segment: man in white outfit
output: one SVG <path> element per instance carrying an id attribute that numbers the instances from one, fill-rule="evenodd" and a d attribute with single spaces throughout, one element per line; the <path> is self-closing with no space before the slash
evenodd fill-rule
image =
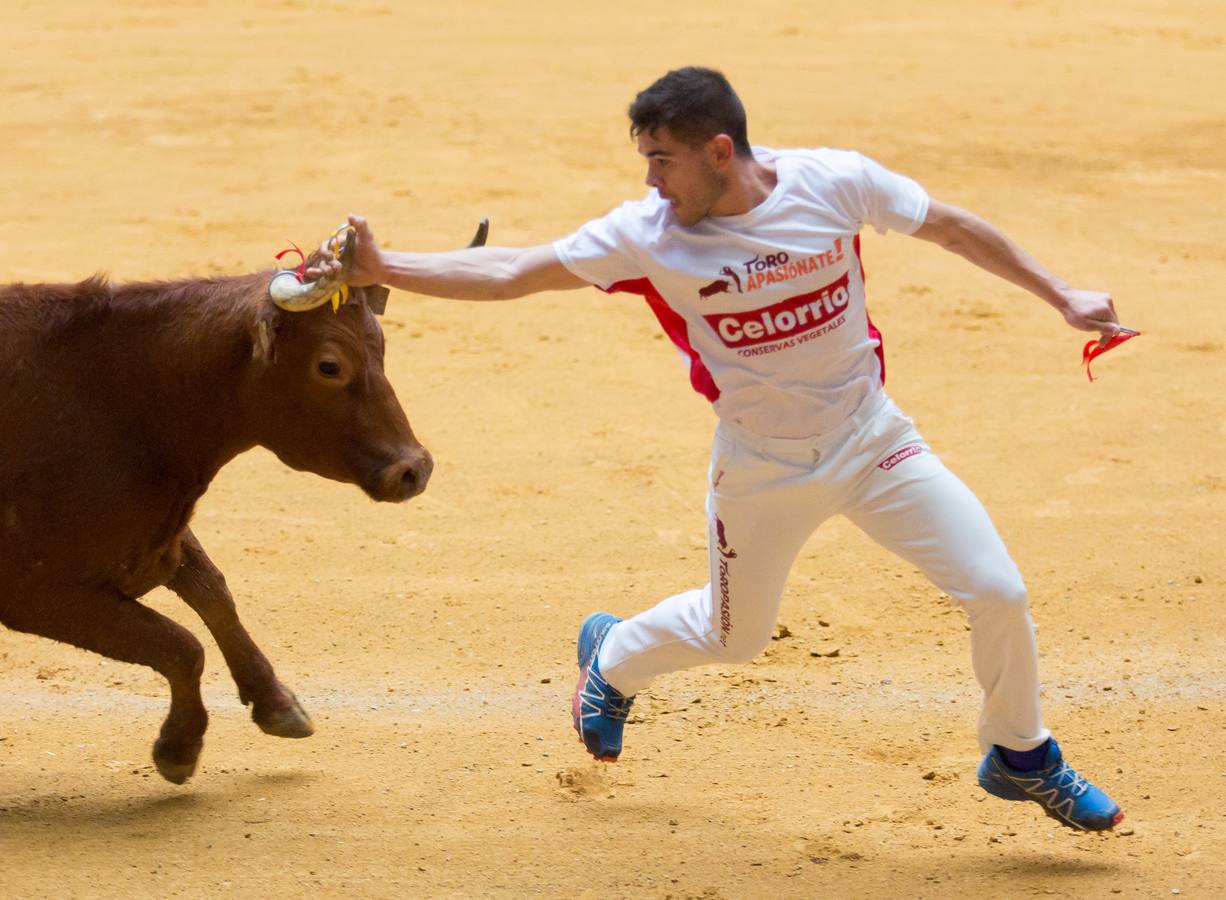
<path id="1" fill-rule="evenodd" d="M 651 191 L 551 244 L 521 249 L 489 247 L 429 254 L 380 251 L 364 219 L 350 217 L 359 241 L 349 281 L 460 299 L 495 300 L 586 286 L 643 296 L 682 355 L 693 387 L 711 401 L 719 421 L 713 444 L 708 499 L 710 582 L 625 620 L 607 613 L 592 614 L 579 630 L 580 675 L 573 700 L 573 724 L 594 758 L 615 761 L 621 750 L 623 726 L 635 694 L 661 674 L 706 663 L 749 661 L 770 642 L 787 573 L 804 542 L 825 518 L 843 513 L 883 546 L 917 566 L 969 615 L 974 671 L 985 695 L 978 736 L 985 756 L 977 774 L 984 789 L 1004 799 L 1037 801 L 1057 821 L 1084 830 L 1108 830 L 1124 817 L 1118 805 L 1070 768 L 1042 722 L 1034 631 L 1022 579 L 981 503 L 940 461 L 883 390 L 885 371 L 881 337 L 868 317 L 858 235 L 864 224 L 937 243 L 1048 302 L 1076 329 L 1099 332 L 1105 342 L 1121 330 L 1109 294 L 1072 289 L 978 216 L 930 198 L 920 185 L 855 152 L 839 150 L 776 150 L 748 144 L 744 108 L 724 76 L 713 70 L 693 67 L 671 71 L 637 96 L 628 113 Z M 322 263 L 307 274 L 333 274 L 337 263 Z"/>

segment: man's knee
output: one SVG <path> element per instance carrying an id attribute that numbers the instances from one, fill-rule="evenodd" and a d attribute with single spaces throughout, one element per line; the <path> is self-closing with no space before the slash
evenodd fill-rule
<path id="1" fill-rule="evenodd" d="M 738 628 L 735 623 L 727 631 L 721 632 L 717 653 L 720 661 L 732 664 L 741 664 L 750 662 L 758 657 L 769 645 L 774 629 L 773 623 L 767 628 L 745 625 Z"/>
<path id="2" fill-rule="evenodd" d="M 975 606 L 994 606 L 1025 610 L 1028 602 L 1028 591 L 1020 573 L 1014 568 L 1006 570 L 999 570 L 976 572 L 964 588 L 965 604 Z"/>

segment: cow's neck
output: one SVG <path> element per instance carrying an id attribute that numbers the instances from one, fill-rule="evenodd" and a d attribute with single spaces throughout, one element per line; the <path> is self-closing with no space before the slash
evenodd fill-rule
<path id="1" fill-rule="evenodd" d="M 124 400 L 123 408 L 152 465 L 162 466 L 166 477 L 202 493 L 219 469 L 234 456 L 255 445 L 243 415 L 239 387 L 251 360 L 251 329 L 261 291 L 262 276 L 239 277 L 147 285 L 138 284 L 116 287 L 99 338 L 110 345 L 113 369 L 106 379 Z"/>

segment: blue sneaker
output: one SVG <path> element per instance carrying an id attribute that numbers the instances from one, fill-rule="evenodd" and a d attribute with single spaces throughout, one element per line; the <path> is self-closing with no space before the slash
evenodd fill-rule
<path id="1" fill-rule="evenodd" d="M 1052 738 L 1049 743 L 1042 768 L 1035 771 L 1021 771 L 1013 769 L 1006 762 L 999 748 L 994 746 L 978 767 L 978 779 L 981 787 L 989 793 L 1007 800 L 1029 800 L 1039 803 L 1048 815 L 1067 826 L 1086 831 L 1108 831 L 1124 819 L 1124 812 L 1105 793 L 1081 777 L 1064 762 L 1058 743 Z"/>
<path id="2" fill-rule="evenodd" d="M 623 695 L 605 681 L 600 673 L 597 660 L 599 649 L 610 628 L 623 619 L 608 613 L 594 613 L 585 620 L 579 632 L 577 656 L 580 674 L 572 700 L 572 712 L 574 727 L 589 752 L 599 761 L 615 762 L 621 752 L 623 727 L 635 698 Z"/>

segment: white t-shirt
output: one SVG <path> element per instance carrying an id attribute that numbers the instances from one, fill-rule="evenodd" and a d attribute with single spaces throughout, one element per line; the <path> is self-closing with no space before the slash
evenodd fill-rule
<path id="1" fill-rule="evenodd" d="M 719 417 L 762 435 L 802 438 L 832 430 L 885 382 L 880 336 L 867 315 L 858 233 L 866 223 L 883 233 L 890 229 L 910 234 L 924 222 L 930 198 L 920 185 L 855 152 L 829 149 L 782 150 L 754 147 L 756 160 L 776 165 L 777 185 L 763 202 L 742 216 L 708 217 L 688 228 L 677 223 L 669 204 L 654 189 L 641 200 L 628 202 L 553 244 L 560 261 L 577 276 L 610 293 L 630 292 L 644 297 L 687 363 L 693 388 L 711 400 Z"/>

